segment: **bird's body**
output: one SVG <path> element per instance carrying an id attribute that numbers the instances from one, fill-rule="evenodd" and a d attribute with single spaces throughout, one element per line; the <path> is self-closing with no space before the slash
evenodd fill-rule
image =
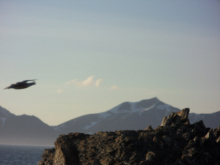
<path id="1" fill-rule="evenodd" d="M 14 84 L 12 84 L 9 86 L 4 89 L 11 89 L 9 88 L 18 89 L 24 89 L 36 84 L 35 81 L 37 79 L 32 79 L 34 80 L 25 80 L 21 82 L 18 82 Z M 33 81 L 29 83 L 28 82 L 28 81 Z"/>

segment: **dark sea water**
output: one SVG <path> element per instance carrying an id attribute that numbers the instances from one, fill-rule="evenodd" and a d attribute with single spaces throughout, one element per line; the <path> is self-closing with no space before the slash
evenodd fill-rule
<path id="1" fill-rule="evenodd" d="M 41 155 L 43 154 L 44 149 L 49 148 L 53 148 L 50 146 L 28 146 L 10 145 L 0 145 L 0 165 L 37 165 L 40 160 L 42 159 Z"/>

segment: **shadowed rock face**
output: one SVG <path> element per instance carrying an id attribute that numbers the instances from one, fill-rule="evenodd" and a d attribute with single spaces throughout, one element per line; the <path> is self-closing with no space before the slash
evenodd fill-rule
<path id="1" fill-rule="evenodd" d="M 131 106 L 129 102 L 124 102 L 126 103 L 121 104 L 118 109 L 118 111 L 128 110 L 129 112 L 131 110 Z"/>
<path id="2" fill-rule="evenodd" d="M 216 165 L 220 164 L 220 127 L 214 129 L 206 128 L 201 120 L 191 125 L 188 119 L 189 109 L 185 109 L 176 113 L 172 113 L 167 117 L 164 118 L 160 126 L 153 130 L 149 125 L 145 130 L 129 131 L 99 132 L 93 135 L 89 135 L 81 133 L 73 133 L 66 135 L 60 135 L 55 142 L 55 148 L 45 150 L 42 156 L 43 158 L 37 165 L 122 165 L 126 164 L 133 165 L 165 165 L 163 164 L 172 165 L 207 165 L 211 164 Z"/>
<path id="3" fill-rule="evenodd" d="M 159 101 L 156 97 L 151 99 L 145 100 L 143 100 L 141 101 L 136 104 L 136 108 L 149 107 L 155 104 L 155 103 L 159 103 Z"/>

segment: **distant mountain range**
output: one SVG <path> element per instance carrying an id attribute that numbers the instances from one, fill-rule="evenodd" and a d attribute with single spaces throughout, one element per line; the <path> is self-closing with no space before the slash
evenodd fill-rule
<path id="1" fill-rule="evenodd" d="M 36 117 L 34 116 L 23 115 L 17 116 L 11 113 L 7 110 L 1 107 L 0 108 L 0 144 L 16 144 L 27 145 L 31 144 L 36 145 L 52 145 L 51 140 L 55 140 L 58 135 L 58 133 L 51 127 L 46 124 Z"/>
<path id="2" fill-rule="evenodd" d="M 101 131 L 129 130 L 140 130 L 145 128 L 150 125 L 154 128 L 160 125 L 162 120 L 164 116 L 168 116 L 170 113 L 180 111 L 180 109 L 171 106 L 163 102 L 156 98 L 151 98 L 153 99 L 144 100 L 137 102 L 125 102 L 105 112 L 94 114 L 90 114 L 79 117 L 68 121 L 61 124 L 57 126 L 50 126 L 46 124 L 36 117 L 32 116 L 25 115 L 17 116 L 11 113 L 7 110 L 1 107 L 0 108 L 0 144 L 13 144 L 46 145 L 52 145 L 56 138 L 61 134 L 66 134 L 72 132 L 79 132 L 83 133 L 92 134 Z M 220 111 L 214 113 L 208 114 L 200 114 L 190 113 L 189 116 L 190 123 L 196 122 L 202 119 L 206 127 L 215 128 L 220 126 Z"/>

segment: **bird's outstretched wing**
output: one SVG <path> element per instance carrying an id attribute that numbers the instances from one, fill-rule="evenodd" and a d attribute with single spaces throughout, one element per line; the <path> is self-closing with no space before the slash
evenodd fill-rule
<path id="1" fill-rule="evenodd" d="M 38 79 L 33 79 L 31 80 L 25 80 L 21 82 L 24 83 L 25 83 L 29 81 L 34 81 Z M 19 83 L 19 82 L 18 81 L 18 83 Z"/>

